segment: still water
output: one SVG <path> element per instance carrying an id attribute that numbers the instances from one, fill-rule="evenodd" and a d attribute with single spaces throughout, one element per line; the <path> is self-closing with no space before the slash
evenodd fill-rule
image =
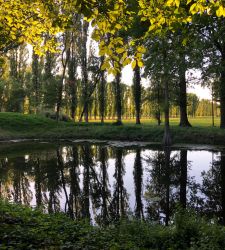
<path id="1" fill-rule="evenodd" d="M 78 143 L 62 143 L 58 145 L 47 143 L 18 143 L 0 146 L 0 197 L 5 198 L 13 202 L 41 208 L 44 212 L 52 213 L 61 211 L 66 213 L 73 218 L 88 218 L 94 224 L 110 223 L 123 217 L 134 217 L 168 224 L 178 206 L 192 208 L 200 214 L 210 218 L 214 217 L 224 224 L 225 220 L 225 153 L 224 149 L 204 150 L 193 150 L 186 148 L 174 148 L 167 151 L 155 146 L 147 147 L 141 147 L 111 146 L 104 144 Z"/>

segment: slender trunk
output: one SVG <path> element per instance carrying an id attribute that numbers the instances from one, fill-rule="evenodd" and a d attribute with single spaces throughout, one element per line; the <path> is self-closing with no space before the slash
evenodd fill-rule
<path id="1" fill-rule="evenodd" d="M 157 114 L 156 115 L 158 126 L 162 125 L 161 124 L 161 118 L 160 103 L 160 91 L 159 87 L 160 89 L 159 84 L 158 82 L 157 95 Z"/>
<path id="2" fill-rule="evenodd" d="M 213 91 L 213 85 L 212 87 L 212 127 L 216 126 L 215 125 L 214 114 L 214 102 L 213 93 L 214 89 Z"/>
<path id="3" fill-rule="evenodd" d="M 140 120 L 141 104 L 141 80 L 140 69 L 137 65 L 134 70 L 134 98 L 135 102 L 136 118 L 136 124 L 141 124 Z"/>
<path id="4" fill-rule="evenodd" d="M 179 66 L 179 97 L 180 115 L 180 122 L 179 126 L 184 127 L 191 127 L 191 125 L 188 120 L 187 111 L 187 95 L 186 76 L 186 68 L 185 63 L 186 65 L 185 58 L 185 54 L 183 53 L 181 53 L 180 57 L 182 62 Z"/>
<path id="5" fill-rule="evenodd" d="M 56 119 L 58 122 L 59 118 L 59 115 L 62 103 L 63 86 L 63 85 L 65 77 L 66 68 L 67 67 L 63 66 L 63 71 L 61 79 L 59 85 L 57 98 L 56 111 Z"/>
<path id="6" fill-rule="evenodd" d="M 89 104 L 88 95 L 88 80 L 87 57 L 87 47 L 88 31 L 89 23 L 83 20 L 82 33 L 82 42 L 81 57 L 81 61 L 82 79 L 83 94 L 84 106 L 84 118 L 86 123 L 90 122 L 89 121 L 89 112 L 88 108 Z M 86 103 L 87 101 L 87 105 Z"/>
<path id="7" fill-rule="evenodd" d="M 220 112 L 221 110 L 220 115 L 221 115 L 220 128 L 221 128 L 225 129 L 225 53 L 223 53 L 221 63 L 221 70 L 220 87 Z"/>
<path id="8" fill-rule="evenodd" d="M 75 120 L 76 112 L 77 103 L 76 92 L 76 85 L 75 81 L 71 81 L 70 83 L 71 97 L 71 117 L 73 120 L 73 121 Z"/>
<path id="9" fill-rule="evenodd" d="M 157 123 L 159 127 L 161 124 L 161 115 L 160 108 L 157 112 Z"/>
<path id="10" fill-rule="evenodd" d="M 77 88 L 76 84 L 77 78 L 76 80 L 77 68 L 77 61 L 75 53 L 74 42 L 75 41 L 72 40 L 70 57 L 68 63 L 68 78 L 70 90 L 71 102 L 70 111 L 71 109 L 71 116 L 73 120 L 75 119 L 77 104 Z M 72 32 L 72 36 L 74 35 Z M 73 37 L 71 38 L 73 39 Z"/>
<path id="11" fill-rule="evenodd" d="M 163 48 L 163 65 L 164 69 L 163 76 L 164 92 L 165 98 L 164 106 L 165 124 L 163 141 L 163 145 L 166 146 L 170 146 L 172 143 L 171 135 L 170 131 L 169 116 L 169 91 L 168 74 L 169 76 L 168 71 L 167 66 L 168 68 L 167 61 L 167 55 L 166 48 Z"/>
<path id="12" fill-rule="evenodd" d="M 95 82 L 93 86 L 91 88 L 88 94 L 87 99 L 84 104 L 84 107 L 81 113 L 79 120 L 79 122 L 82 122 L 82 119 L 85 114 L 85 112 L 89 103 L 89 101 L 97 86 L 97 84 L 99 80 L 99 78 L 97 77 Z"/>
<path id="13" fill-rule="evenodd" d="M 94 115 L 94 119 L 96 122 L 97 118 L 97 112 L 98 114 L 97 107 L 98 103 L 97 96 L 97 91 L 95 91 L 94 96 L 94 100 L 92 105 L 94 105 L 94 111 L 93 109 Z"/>
<path id="14" fill-rule="evenodd" d="M 53 72 L 52 74 L 53 69 L 55 66 L 55 62 L 56 58 L 55 58 L 56 56 L 52 53 L 48 51 L 47 51 L 45 56 L 44 73 L 43 77 L 44 83 L 46 89 L 49 89 L 49 85 L 50 87 L 52 83 L 54 78 L 53 77 Z M 49 104 L 48 97 L 48 96 L 47 92 L 45 96 L 44 94 L 44 103 L 45 107 Z M 55 109 L 55 105 L 53 104 L 49 106 L 53 109 L 51 110 Z M 48 39 L 47 37 L 46 39 Z"/>
<path id="15" fill-rule="evenodd" d="M 65 78 L 66 70 L 69 58 L 70 58 L 70 49 L 67 48 L 67 43 L 68 35 L 66 32 L 64 35 L 64 48 L 62 52 L 62 64 L 63 70 L 61 79 L 59 84 L 58 91 L 57 99 L 56 110 L 56 119 L 58 122 L 59 118 L 59 115 L 62 103 L 63 87 L 64 82 Z"/>
<path id="16" fill-rule="evenodd" d="M 100 103 L 99 108 L 101 123 L 104 123 L 105 105 L 105 91 L 106 93 L 105 87 L 106 83 L 105 76 L 105 72 L 103 71 L 101 71 L 100 80 L 100 95 L 99 99 Z M 102 63 L 104 60 L 104 58 L 101 58 Z"/>
<path id="17" fill-rule="evenodd" d="M 119 125 L 123 124 L 122 123 L 122 108 L 121 91 L 121 73 L 118 73 L 115 80 L 115 88 L 116 96 L 115 94 L 116 101 L 115 99 L 116 103 L 116 107 L 117 119 L 116 123 Z"/>
<path id="18" fill-rule="evenodd" d="M 40 90 L 39 73 L 39 57 L 33 50 L 32 61 L 32 83 L 34 88 L 35 96 L 35 103 L 34 107 L 35 109 L 35 113 L 39 112 L 38 111 L 39 102 Z"/>
<path id="19" fill-rule="evenodd" d="M 170 128 L 169 119 L 169 92 L 168 83 L 168 79 L 165 79 L 165 83 L 164 81 L 165 87 L 165 104 L 164 108 L 165 122 L 164 134 L 163 141 L 163 145 L 166 146 L 170 146 L 172 143 Z"/>
<path id="20" fill-rule="evenodd" d="M 86 118 L 84 118 L 86 123 L 90 122 L 89 121 L 89 109 L 87 104 L 85 107 L 84 113 L 84 117 Z"/>

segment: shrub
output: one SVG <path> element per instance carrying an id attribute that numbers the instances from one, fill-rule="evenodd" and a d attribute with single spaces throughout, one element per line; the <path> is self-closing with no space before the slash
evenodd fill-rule
<path id="1" fill-rule="evenodd" d="M 0 248 L 3 249 L 116 249 L 166 249 L 183 250 L 187 249 L 191 250 L 198 249 L 225 249 L 225 228 L 215 223 L 206 221 L 204 218 L 200 218 L 195 214 L 190 211 L 179 210 L 173 219 L 171 225 L 167 226 L 157 224 L 150 222 L 133 219 L 129 220 L 122 220 L 112 225 L 101 227 L 92 226 L 88 221 L 74 221 L 63 214 L 55 214 L 49 215 L 33 209 L 0 201 Z"/>

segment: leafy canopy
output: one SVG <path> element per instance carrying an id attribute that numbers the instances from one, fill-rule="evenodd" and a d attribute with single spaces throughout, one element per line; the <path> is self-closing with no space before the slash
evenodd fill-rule
<path id="1" fill-rule="evenodd" d="M 113 56 L 114 67 L 124 66 L 131 63 L 133 68 L 138 64 L 139 67 L 143 66 L 142 59 L 142 55 L 145 51 L 144 47 L 140 45 L 140 41 L 144 39 L 149 35 L 162 34 L 168 31 L 173 31 L 177 29 L 180 24 L 193 22 L 194 15 L 212 15 L 221 18 L 225 17 L 225 8 L 222 0 L 207 0 L 209 1 L 201 0 L 137 0 L 131 5 L 129 0 L 103 0 L 99 1 L 95 0 L 0 0 L 0 53 L 5 52 L 9 49 L 21 43 L 26 42 L 35 46 L 36 51 L 40 53 L 47 50 L 54 50 L 54 40 L 44 40 L 44 34 L 48 33 L 54 35 L 70 27 L 75 14 L 81 14 L 85 16 L 86 20 L 91 21 L 95 29 L 93 36 L 95 40 L 100 41 L 100 55 L 105 55 L 106 60 L 102 67 L 103 69 L 107 69 L 111 66 L 110 62 Z M 131 27 L 137 16 L 139 15 L 140 25 L 147 25 L 147 31 L 140 37 L 127 40 L 126 36 L 121 36 L 121 30 L 126 33 Z M 131 57 L 128 51 L 130 47 L 134 47 L 136 51 Z M 101 39 L 106 36 L 108 39 Z M 135 11 L 134 4 L 136 5 Z"/>

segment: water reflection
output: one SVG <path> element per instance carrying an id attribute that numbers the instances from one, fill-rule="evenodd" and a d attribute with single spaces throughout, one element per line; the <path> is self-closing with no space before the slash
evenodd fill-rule
<path id="1" fill-rule="evenodd" d="M 163 221 L 168 226 L 169 219 L 175 207 L 177 188 L 179 184 L 179 173 L 180 175 L 179 166 L 178 155 L 175 151 L 171 156 L 171 152 L 169 148 L 167 148 L 163 151 L 157 151 L 148 157 L 147 162 L 152 167 L 148 169 L 149 175 L 148 173 L 149 178 L 146 186 L 146 190 L 145 195 L 148 201 L 147 209 L 148 213 L 149 219 L 153 219 L 159 221 Z"/>
<path id="2" fill-rule="evenodd" d="M 142 201 L 143 193 L 143 168 L 141 154 L 141 150 L 139 149 L 137 149 L 135 158 L 133 174 L 134 176 L 135 195 L 136 206 L 135 204 L 135 216 L 138 218 L 144 218 L 143 199 Z"/>
<path id="3" fill-rule="evenodd" d="M 203 212 L 210 217 L 215 216 L 218 218 L 221 223 L 225 225 L 225 152 L 221 152 L 221 155 L 217 157 L 218 158 L 212 160 L 212 164 L 211 167 L 208 171 L 204 171 L 202 174 L 203 178 L 203 182 L 201 187 L 201 191 L 205 196 L 205 198 L 202 207 Z"/>
<path id="4" fill-rule="evenodd" d="M 44 211 L 50 213 L 62 211 L 66 213 L 73 219 L 85 218 L 100 225 L 128 217 L 133 216 L 140 219 L 156 221 L 167 225 L 176 210 L 178 204 L 184 208 L 189 207 L 211 218 L 216 217 L 220 223 L 225 224 L 225 151 L 220 152 L 198 151 L 198 161 L 195 157 L 195 151 L 188 151 L 184 149 L 172 151 L 170 149 L 158 150 L 137 148 L 133 149 L 110 147 L 104 145 L 74 144 L 39 150 L 38 152 L 30 150 L 25 154 L 21 153 L 0 157 L 0 197 L 14 202 L 38 207 Z M 197 174 L 198 167 L 202 170 Z"/>

